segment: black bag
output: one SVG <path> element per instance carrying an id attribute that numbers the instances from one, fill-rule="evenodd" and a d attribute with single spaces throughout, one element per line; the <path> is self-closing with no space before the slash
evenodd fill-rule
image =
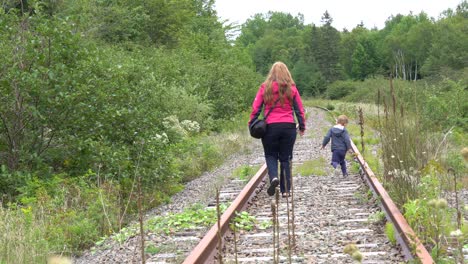
<path id="1" fill-rule="evenodd" d="M 265 120 L 256 119 L 256 120 L 251 123 L 249 127 L 250 133 L 251 136 L 259 139 L 263 137 L 266 133 L 267 128 L 267 124 Z"/>
<path id="2" fill-rule="evenodd" d="M 249 126 L 250 135 L 253 137 L 258 139 L 263 138 L 263 137 L 266 133 L 267 129 L 267 125 L 266 120 L 268 116 L 276 105 L 276 104 L 279 100 L 279 97 L 275 102 L 273 107 L 272 107 L 264 118 L 265 119 L 257 119 L 253 121 L 252 122 Z"/>

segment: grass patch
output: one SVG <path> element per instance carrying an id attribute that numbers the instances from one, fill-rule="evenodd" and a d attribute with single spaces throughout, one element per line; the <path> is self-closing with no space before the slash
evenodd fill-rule
<path id="1" fill-rule="evenodd" d="M 231 176 L 231 178 L 235 179 L 244 180 L 250 180 L 255 174 L 259 169 L 261 167 L 258 165 L 254 166 L 244 165 L 239 167 L 234 170 Z"/>
<path id="2" fill-rule="evenodd" d="M 250 231 L 254 229 L 255 225 L 257 222 L 256 218 L 248 213 L 247 211 L 243 211 L 241 212 L 236 212 L 236 216 L 231 224 L 231 229 L 240 230 Z"/>
<path id="3" fill-rule="evenodd" d="M 145 249 L 145 253 L 148 254 L 152 255 L 157 254 L 160 252 L 161 252 L 161 248 L 156 246 L 152 244 L 148 244 L 150 245 L 147 245 Z"/>
<path id="4" fill-rule="evenodd" d="M 385 226 L 385 233 L 387 236 L 392 245 L 396 245 L 396 243 L 395 230 L 393 224 L 391 222 L 387 222 Z"/>
<path id="5" fill-rule="evenodd" d="M 148 230 L 150 230 L 156 233 L 166 233 L 166 234 L 183 230 L 188 229 L 192 229 L 200 227 L 213 225 L 216 221 L 217 217 L 215 208 L 211 208 L 207 209 L 202 205 L 198 204 L 186 209 L 180 213 L 173 214 L 169 214 L 165 216 L 159 216 L 152 219 L 148 220 L 147 225 Z M 227 207 L 227 204 L 220 204 L 221 210 L 223 213 Z"/>
<path id="6" fill-rule="evenodd" d="M 349 168 L 350 173 L 354 174 L 358 174 L 359 173 L 360 165 L 358 162 L 351 161 L 353 162 L 347 163 L 350 165 Z"/>
<path id="7" fill-rule="evenodd" d="M 325 158 L 321 157 L 320 158 L 312 160 L 305 161 L 303 164 L 293 167 L 293 174 L 299 174 L 303 176 L 315 175 L 318 176 L 325 176 L 327 175 L 325 167 L 327 164 Z"/>
<path id="8" fill-rule="evenodd" d="M 16 209 L 5 209 L 0 205 L 0 263 L 47 263 L 47 254 L 54 250 L 58 250 L 58 247 L 54 248 L 51 242 L 45 240 L 47 232 L 47 223 L 42 219 L 38 219 L 34 218 L 29 209 L 20 208 Z"/>
<path id="9" fill-rule="evenodd" d="M 372 213 L 372 214 L 368 216 L 368 222 L 373 224 L 377 224 L 382 222 L 386 219 L 385 217 L 385 213 L 381 211 L 377 211 L 379 212 Z"/>
<path id="10" fill-rule="evenodd" d="M 172 213 L 167 215 L 154 217 L 145 223 L 145 230 L 160 234 L 168 234 L 184 230 L 206 227 L 213 225 L 217 219 L 216 208 L 206 208 L 200 204 L 196 204 L 189 208 L 186 208 L 183 212 L 177 213 Z M 110 239 L 120 243 L 122 243 L 129 238 L 138 234 L 139 232 L 139 226 L 136 224 L 122 228 L 119 232 L 112 235 Z M 96 242 L 95 246 L 93 250 L 105 244 L 105 242 L 109 237 L 102 237 L 100 241 Z M 227 205 L 225 204 L 221 204 L 220 207 L 222 212 L 226 211 Z M 155 252 L 156 250 L 161 251 L 161 248 L 153 247 L 148 250 Z"/>
<path id="11" fill-rule="evenodd" d="M 365 204 L 369 202 L 372 198 L 372 193 L 369 189 L 368 191 L 364 193 L 360 191 L 356 191 L 353 195 L 361 204 Z"/>

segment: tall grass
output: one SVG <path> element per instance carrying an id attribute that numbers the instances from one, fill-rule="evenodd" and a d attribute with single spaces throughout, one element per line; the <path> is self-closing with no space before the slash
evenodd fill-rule
<path id="1" fill-rule="evenodd" d="M 51 250 L 49 243 L 46 239 L 46 233 L 47 225 L 43 219 L 35 219 L 32 215 L 30 209 L 5 209 L 0 206 L 0 263 L 46 263 L 47 256 Z"/>
<path id="2" fill-rule="evenodd" d="M 391 194 L 395 202 L 401 206 L 407 201 L 418 198 L 417 187 L 420 181 L 420 171 L 425 167 L 434 148 L 431 142 L 429 134 L 421 121 L 417 115 L 409 112 L 405 112 L 405 103 L 398 99 L 391 79 L 390 81 L 390 88 L 387 92 L 383 91 L 378 93 L 378 97 L 379 113 L 378 122 L 381 140 L 382 154 L 382 159 L 384 166 L 383 176 L 384 184 Z"/>

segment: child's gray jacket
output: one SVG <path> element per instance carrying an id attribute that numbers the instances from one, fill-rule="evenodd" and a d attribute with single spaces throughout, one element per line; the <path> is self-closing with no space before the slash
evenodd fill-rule
<path id="1" fill-rule="evenodd" d="M 350 138 L 346 128 L 340 125 L 335 125 L 334 127 L 330 128 L 323 140 L 322 146 L 326 146 L 330 140 L 330 138 L 332 142 L 331 145 L 331 149 L 332 151 L 337 150 L 343 150 L 347 151 L 347 150 L 351 149 Z"/>

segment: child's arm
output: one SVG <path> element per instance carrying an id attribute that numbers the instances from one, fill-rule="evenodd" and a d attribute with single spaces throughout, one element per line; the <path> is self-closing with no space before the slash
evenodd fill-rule
<path id="1" fill-rule="evenodd" d="M 348 152 L 353 153 L 351 146 L 350 137 L 347 130 L 344 131 L 344 135 L 343 135 L 345 140 L 346 148 Z"/>
<path id="2" fill-rule="evenodd" d="M 331 129 L 329 129 L 323 140 L 321 148 L 323 150 L 330 140 L 331 136 Z"/>

